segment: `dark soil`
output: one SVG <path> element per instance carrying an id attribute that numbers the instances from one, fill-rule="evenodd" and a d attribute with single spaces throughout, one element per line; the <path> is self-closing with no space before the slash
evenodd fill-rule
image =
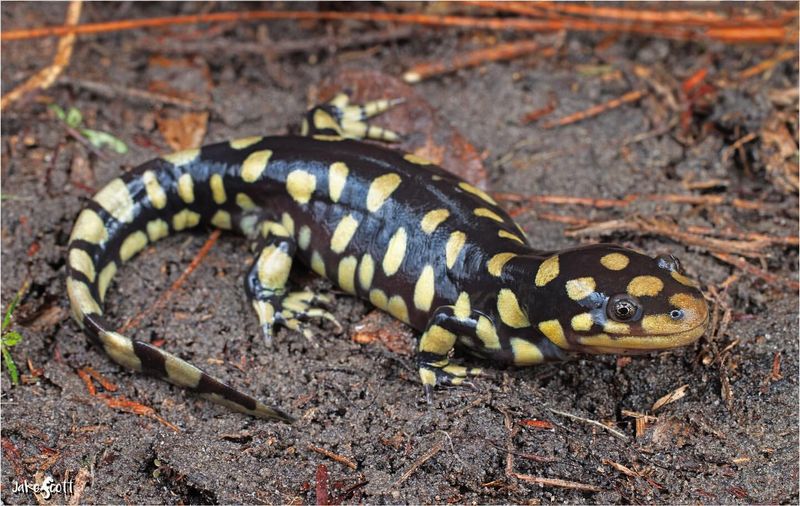
<path id="1" fill-rule="evenodd" d="M 520 210 L 518 220 L 539 249 L 556 249 L 591 240 L 615 241 L 653 254 L 674 253 L 703 285 L 722 325 L 686 349 L 630 358 L 585 356 L 566 363 L 526 369 L 493 370 L 478 382 L 479 390 L 439 390 L 431 407 L 424 400 L 402 329 L 393 333 L 405 346 L 355 342 L 350 338 L 370 307 L 345 295 L 336 296 L 335 313 L 345 327 L 342 336 L 323 325 L 313 343 L 284 329 L 266 349 L 240 286 L 250 256 L 245 240 L 226 234 L 164 307 L 129 333 L 139 339 L 160 344 L 241 388 L 300 416 L 296 425 L 267 422 L 232 413 L 159 380 L 123 370 L 88 342 L 70 318 L 64 283 L 65 249 L 72 222 L 91 193 L 127 168 L 171 150 L 157 126 L 162 117 L 180 117 L 185 108 L 90 91 L 79 82 L 90 81 L 205 100 L 210 116 L 203 144 L 294 127 L 323 81 L 352 68 L 399 76 L 414 63 L 453 56 L 494 42 L 486 33 L 415 28 L 393 42 L 270 55 L 244 51 L 238 44 L 270 44 L 330 36 L 339 41 L 386 27 L 364 23 L 271 22 L 181 26 L 81 36 L 61 82 L 2 111 L 2 302 L 4 310 L 27 278 L 31 283 L 11 325 L 25 337 L 9 350 L 22 374 L 22 385 L 12 385 L 5 366 L 2 375 L 2 501 L 7 504 L 32 503 L 37 497 L 12 490 L 21 481 L 72 480 L 81 503 L 313 503 L 327 494 L 331 503 L 798 503 L 798 313 L 796 244 L 766 245 L 748 261 L 753 268 L 776 276 L 772 283 L 718 260 L 702 245 L 687 246 L 679 238 L 614 231 L 599 237 L 568 238 L 554 214 L 594 220 L 660 218 L 680 225 L 797 238 L 798 197 L 775 166 L 769 133 L 782 126 L 795 144 L 788 163 L 797 169 L 797 54 L 750 78 L 738 73 L 785 50 L 774 45 L 730 45 L 596 34 L 536 35 L 556 51 L 483 66 L 424 81 L 413 89 L 484 155 L 492 191 L 618 199 L 630 194 L 722 195 L 722 205 L 693 205 L 651 201 L 624 207 L 542 205 Z M 108 317 L 120 325 L 147 307 L 175 281 L 206 240 L 207 232 L 172 237 L 147 250 L 120 271 L 109 292 Z M 117 3 L 87 3 L 80 22 L 176 15 L 218 8 L 281 8 L 276 5 Z M 56 37 L 3 43 L 2 92 L 6 93 L 52 60 Z M 117 136 L 131 148 L 124 156 L 104 148 L 102 157 L 74 139 L 48 109 L 48 103 L 81 110 L 85 126 Z M 641 100 L 559 129 L 520 123 L 521 116 L 557 100 L 549 121 L 616 98 L 636 87 L 649 93 Z M 63 23 L 67 3 L 2 3 L 3 30 Z M 111 407 L 103 398 L 91 395 L 76 371 L 90 365 L 119 389 L 105 394 L 151 407 L 178 432 L 154 418 Z M 711 90 L 688 106 L 680 84 L 704 67 Z M 590 485 L 600 492 L 531 483 L 508 474 L 509 451 L 514 473 Z M 685 396 L 653 411 L 655 401 L 686 384 Z M 625 440 L 599 426 L 553 413 L 552 409 L 615 427 Z M 298 272 L 298 280 L 326 290 L 332 285 Z M 323 448 L 350 460 L 351 468 L 310 448 Z M 734 197 L 759 204 L 754 210 L 734 206 Z M 687 189 L 687 184 L 718 179 L 709 188 Z M 791 8 L 797 4 L 766 4 L 763 12 Z M 376 8 L 363 4 L 325 7 L 349 10 Z M 733 143 L 752 132 L 755 137 L 738 148 Z M 636 430 L 636 413 L 651 415 Z"/>

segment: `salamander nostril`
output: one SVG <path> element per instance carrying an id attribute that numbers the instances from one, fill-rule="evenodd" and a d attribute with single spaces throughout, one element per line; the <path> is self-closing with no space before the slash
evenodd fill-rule
<path id="1" fill-rule="evenodd" d="M 671 311 L 669 315 L 672 319 L 677 320 L 681 319 L 684 317 L 684 313 L 682 310 L 676 309 Z"/>

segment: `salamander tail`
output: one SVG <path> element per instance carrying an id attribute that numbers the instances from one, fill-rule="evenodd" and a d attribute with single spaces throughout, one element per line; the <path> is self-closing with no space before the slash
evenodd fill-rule
<path id="1" fill-rule="evenodd" d="M 98 344 L 102 347 L 114 361 L 128 368 L 158 376 L 174 384 L 188 389 L 211 401 L 239 412 L 264 419 L 272 419 L 290 423 L 296 420 L 292 416 L 279 409 L 271 407 L 209 375 L 188 362 L 145 342 L 134 340 L 110 329 L 100 314 L 84 314 L 83 318 L 84 330 Z"/>

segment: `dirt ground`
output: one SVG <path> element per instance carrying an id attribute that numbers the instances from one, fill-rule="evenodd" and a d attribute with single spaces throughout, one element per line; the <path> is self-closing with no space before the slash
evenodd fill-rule
<path id="1" fill-rule="evenodd" d="M 798 503 L 798 261 L 797 146 L 797 43 L 735 45 L 592 33 L 533 34 L 543 49 L 509 62 L 490 63 L 425 80 L 412 90 L 483 155 L 488 189 L 525 195 L 583 197 L 576 205 L 541 199 L 507 204 L 537 248 L 547 250 L 600 240 L 679 257 L 690 274 L 701 281 L 715 315 L 714 328 L 692 347 L 637 357 L 581 356 L 570 362 L 526 369 L 490 369 L 478 388 L 437 391 L 433 406 L 425 404 L 413 364 L 411 333 L 398 324 L 352 339 L 371 310 L 365 303 L 337 293 L 334 313 L 346 326 L 341 336 L 323 324 L 313 342 L 282 329 L 272 349 L 266 349 L 240 286 L 250 255 L 245 239 L 224 234 L 170 300 L 128 333 L 164 347 L 301 418 L 295 425 L 266 422 L 229 412 L 161 381 L 122 369 L 89 344 L 69 315 L 64 283 L 65 247 L 75 217 L 92 192 L 128 168 L 173 149 L 171 143 L 212 142 L 297 128 L 300 116 L 323 83 L 352 68 L 398 78 L 416 62 L 452 60 L 455 55 L 515 38 L 507 34 L 410 26 L 383 41 L 349 42 L 367 32 L 388 36 L 386 25 L 361 22 L 276 21 L 267 23 L 233 22 L 118 31 L 78 37 L 70 63 L 55 86 L 11 104 L 2 116 L 2 310 L 27 279 L 31 282 L 11 324 L 24 338 L 9 350 L 23 378 L 14 386 L 4 365 L 2 376 L 2 502 L 10 505 L 43 500 L 14 490 L 15 482 L 40 482 L 44 476 L 73 482 L 73 495 L 58 495 L 49 502 L 123 503 Z M 148 249 L 121 270 L 109 290 L 109 320 L 121 324 L 148 307 L 175 282 L 209 237 L 207 231 L 171 237 Z M 125 3 L 84 5 L 81 23 L 237 9 L 286 8 L 280 4 Z M 2 42 L 2 91 L 4 95 L 52 60 L 58 38 Z M 2 3 L 2 30 L 63 24 L 67 3 Z M 84 127 L 113 134 L 129 146 L 126 155 L 78 141 L 47 106 L 79 109 Z M 637 89 L 643 97 L 591 118 L 548 129 L 546 123 L 618 98 Z M 93 396 L 78 373 L 88 365 L 110 382 Z M 290 9 L 366 10 L 375 5 L 306 5 Z M 618 225 L 644 222 L 670 226 L 684 235 Z M 632 194 L 686 196 L 695 200 L 670 198 L 617 202 Z M 797 4 L 763 4 L 754 13 L 768 16 Z M 299 272 L 297 280 L 328 291 L 330 283 Z M 385 9 L 442 9 L 442 5 L 389 5 Z M 544 117 L 527 125 L 520 118 L 533 110 Z M 676 390 L 675 400 L 654 408 L 656 401 Z M 153 415 L 131 413 L 133 406 L 153 408 Z M 584 227 L 620 219 L 609 229 Z M 451 146 L 428 146 L 428 154 Z M 147 90 L 145 99 L 129 90 Z"/>

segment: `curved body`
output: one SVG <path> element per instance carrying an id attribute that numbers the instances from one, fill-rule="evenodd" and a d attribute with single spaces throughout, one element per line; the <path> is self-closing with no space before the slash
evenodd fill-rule
<path id="1" fill-rule="evenodd" d="M 707 307 L 694 283 L 683 275 L 676 260 L 666 257 L 652 258 L 614 245 L 598 245 L 561 252 L 542 252 L 532 248 L 521 229 L 487 194 L 419 157 L 330 134 L 327 119 L 311 113 L 313 137 L 256 137 L 212 145 L 167 156 L 146 163 L 107 184 L 79 216 L 69 242 L 68 289 L 74 316 L 89 335 L 120 364 L 159 375 L 240 411 L 288 420 L 288 415 L 268 407 L 214 379 L 184 361 L 146 343 L 131 340 L 115 332 L 102 317 L 102 303 L 117 268 L 153 241 L 192 227 L 208 225 L 256 237 L 258 253 L 245 287 L 267 335 L 275 324 L 305 331 L 304 318 L 333 317 L 315 306 L 315 294 L 289 291 L 286 278 L 294 258 L 346 291 L 360 297 L 423 332 L 419 347 L 420 375 L 424 386 L 462 383 L 471 371 L 449 363 L 447 355 L 456 343 L 493 362 L 526 365 L 563 358 L 565 352 L 634 352 L 682 346 L 699 338 L 707 324 Z M 616 321 L 615 293 L 635 302 L 630 321 Z"/>

